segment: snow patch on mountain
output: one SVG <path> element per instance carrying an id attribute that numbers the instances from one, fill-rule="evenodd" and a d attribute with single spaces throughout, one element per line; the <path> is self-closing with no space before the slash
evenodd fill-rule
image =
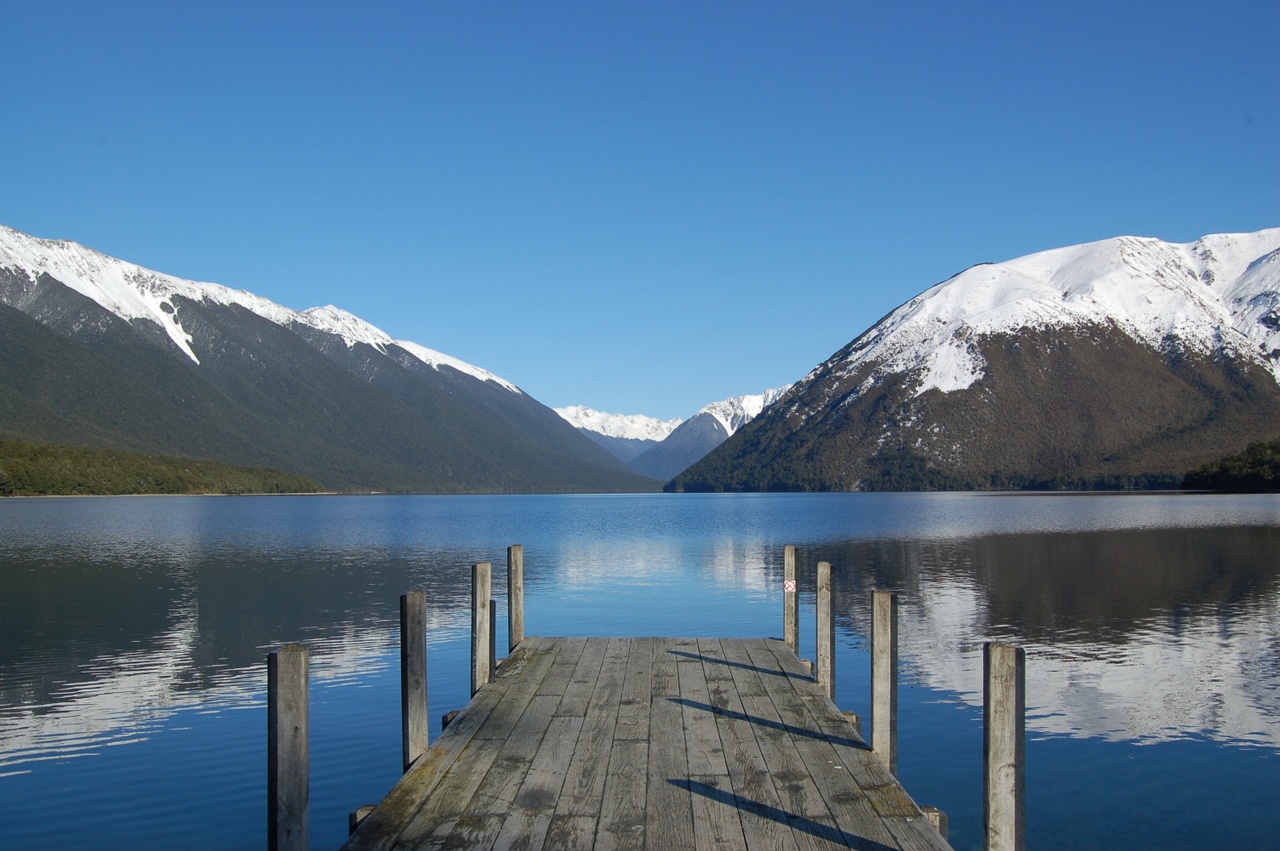
<path id="1" fill-rule="evenodd" d="M 1207 355 L 1225 351 L 1264 364 L 1280 383 L 1280 227 L 1252 233 L 1211 235 L 1189 244 L 1172 244 L 1149 238 L 1123 237 L 1032 254 L 1003 263 L 974 266 L 907 302 L 851 345 L 841 371 L 848 376 L 869 365 L 868 386 L 889 374 L 918 374 L 916 396 L 934 388 L 945 393 L 965 389 L 984 376 L 985 363 L 976 345 L 983 336 L 1024 330 L 1098 325 L 1118 328 L 1134 340 L 1160 350 L 1176 344 L 1181 350 Z"/>
<path id="2" fill-rule="evenodd" d="M 385 354 L 390 346 L 399 347 L 423 363 L 438 371 L 442 366 L 446 366 L 482 381 L 494 383 L 514 393 L 523 393 L 516 385 L 484 369 L 411 341 L 395 339 L 385 332 L 357 316 L 332 305 L 321 307 L 312 307 L 295 315 L 295 320 L 325 332 L 331 333 L 343 339 L 349 349 L 360 343 L 366 344 Z"/>
<path id="3" fill-rule="evenodd" d="M 284 328 L 297 323 L 338 335 L 351 347 L 363 342 L 386 354 L 387 346 L 396 345 L 435 370 L 444 365 L 482 381 L 492 382 L 515 393 L 522 392 L 514 384 L 486 370 L 413 342 L 397 340 L 359 317 L 331 305 L 298 312 L 257 295 L 218 284 L 189 281 L 137 266 L 66 240 L 46 240 L 0 225 L 0 266 L 22 270 L 33 278 L 45 273 L 127 321 L 146 319 L 159 325 L 179 349 L 196 364 L 201 362 L 191 346 L 192 338 L 182 326 L 172 302 L 175 296 L 223 305 L 237 305 Z"/>
<path id="4" fill-rule="evenodd" d="M 615 414 L 598 411 L 585 406 L 569 406 L 554 409 L 556 413 L 577 428 L 594 432 L 609 437 L 636 440 L 662 441 L 681 424 L 682 420 L 678 418 L 664 420 L 644 415 Z"/>

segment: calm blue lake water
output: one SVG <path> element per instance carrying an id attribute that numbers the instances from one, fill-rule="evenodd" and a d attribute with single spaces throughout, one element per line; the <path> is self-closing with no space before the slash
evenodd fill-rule
<path id="1" fill-rule="evenodd" d="M 0 509 L 0 847 L 257 848 L 265 844 L 265 653 L 284 642 L 306 642 L 312 650 L 312 846 L 337 847 L 345 838 L 348 811 L 380 800 L 399 775 L 398 595 L 411 588 L 428 589 L 430 716 L 464 706 L 468 693 L 469 569 L 473 561 L 493 561 L 498 605 L 505 610 L 505 548 L 524 544 L 528 634 L 780 636 L 782 547 L 798 546 L 802 594 L 802 656 L 813 657 L 813 571 L 819 559 L 833 563 L 837 613 L 837 704 L 869 716 L 869 600 L 876 586 L 899 591 L 901 656 L 899 776 L 916 801 L 945 809 L 957 848 L 981 848 L 981 645 L 987 639 L 1013 640 L 1027 648 L 1029 846 L 1036 849 L 1278 847 L 1280 777 L 1280 497 L 1203 495 L 781 494 L 600 496 L 128 498 L 3 500 Z"/>

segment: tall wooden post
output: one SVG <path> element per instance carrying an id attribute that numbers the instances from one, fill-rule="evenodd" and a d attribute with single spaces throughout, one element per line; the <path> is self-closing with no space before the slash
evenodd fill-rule
<path id="1" fill-rule="evenodd" d="M 471 695 L 476 694 L 482 686 L 489 682 L 490 674 L 490 610 L 489 605 L 491 590 L 491 564 L 487 562 L 473 564 L 471 660 L 472 664 Z"/>
<path id="2" fill-rule="evenodd" d="M 488 644 L 489 672 L 487 682 L 493 682 L 496 676 L 497 663 L 496 648 L 496 637 L 497 603 L 496 599 L 490 599 L 488 604 L 489 608 L 489 633 Z"/>
<path id="3" fill-rule="evenodd" d="M 896 777 L 897 764 L 897 680 L 898 666 L 897 595 L 887 590 L 877 590 L 873 592 L 872 611 L 872 743 L 872 750 Z"/>
<path id="4" fill-rule="evenodd" d="M 796 576 L 796 548 L 790 544 L 784 547 L 784 641 L 798 657 L 799 650 L 799 638 L 798 617 L 799 597 Z"/>
<path id="5" fill-rule="evenodd" d="M 268 851 L 305 851 L 308 845 L 309 768 L 309 701 L 308 648 L 300 645 L 287 645 L 268 655 Z"/>
<path id="6" fill-rule="evenodd" d="M 1025 823 L 1025 652 L 1021 647 L 1001 642 L 989 642 L 984 645 L 984 822 L 987 851 L 1024 851 L 1026 846 Z"/>
<path id="7" fill-rule="evenodd" d="M 834 627 L 831 572 L 830 563 L 819 561 L 817 568 L 817 681 L 829 698 L 835 699 Z"/>
<path id="8" fill-rule="evenodd" d="M 508 633 L 509 653 L 513 652 L 524 637 L 524 597 L 523 574 L 523 546 L 518 544 L 507 547 L 508 575 L 508 604 L 509 612 Z"/>
<path id="9" fill-rule="evenodd" d="M 424 590 L 414 590 L 400 597 L 401 702 L 402 716 L 403 768 L 406 772 L 411 765 L 428 748 L 428 704 L 426 650 L 426 595 Z"/>

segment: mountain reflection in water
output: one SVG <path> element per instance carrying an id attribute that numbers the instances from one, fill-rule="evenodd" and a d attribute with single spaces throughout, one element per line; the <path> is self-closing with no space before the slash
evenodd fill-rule
<path id="1" fill-rule="evenodd" d="M 0 795 L 27 815 L 0 828 L 0 847 L 113 843 L 166 848 L 198 826 L 213 847 L 258 847 L 264 786 L 265 652 L 295 640 L 311 646 L 313 702 L 313 839 L 318 846 L 340 844 L 347 810 L 383 794 L 396 775 L 398 758 L 397 599 L 409 588 L 427 589 L 433 717 L 465 703 L 471 562 L 493 560 L 496 598 L 505 612 L 505 546 L 525 544 L 527 628 L 535 634 L 760 636 L 780 634 L 782 546 L 796 544 L 802 589 L 813 589 L 816 562 L 832 562 L 839 638 L 837 702 L 864 712 L 871 590 L 898 590 L 904 687 L 924 690 L 924 702 L 955 707 L 953 728 L 928 732 L 939 740 L 967 736 L 981 705 L 981 647 L 984 640 L 1008 639 L 1026 647 L 1029 737 L 1137 744 L 1207 740 L 1226 751 L 1260 750 L 1278 767 L 1263 773 L 1280 780 L 1280 497 L 932 495 L 928 494 L 568 497 L 196 498 L 2 501 L 0 512 Z M 122 776 L 172 760 L 171 743 L 185 732 L 202 738 L 183 745 L 184 770 L 201 781 L 198 807 L 179 788 L 131 788 Z M 921 800 L 949 807 L 957 847 L 972 847 L 981 816 L 966 778 L 957 801 Z M 981 752 L 928 754 L 927 776 L 967 778 L 980 769 Z M 1042 790 L 1030 818 L 1056 825 L 1081 823 L 1068 800 Z M 1218 803 L 1190 783 L 1184 807 L 1227 807 L 1240 791 L 1224 788 Z M 802 594 L 802 655 L 812 656 L 812 592 Z M 58 804 L 69 788 L 79 798 L 83 825 Z M 909 717 L 901 751 L 909 774 L 913 760 Z M 1136 783 L 1155 783 L 1168 766 L 1154 764 Z M 149 801 L 147 819 L 128 817 L 141 800 Z M 1038 847 L 1066 847 L 1041 834 Z"/>

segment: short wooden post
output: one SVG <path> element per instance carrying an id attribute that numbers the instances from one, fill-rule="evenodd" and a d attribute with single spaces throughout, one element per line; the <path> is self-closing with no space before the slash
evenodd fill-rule
<path id="1" fill-rule="evenodd" d="M 471 694 L 476 694 L 483 685 L 489 682 L 490 664 L 490 610 L 489 605 L 491 590 L 491 564 L 487 562 L 473 564 L 471 660 L 472 665 Z"/>
<path id="2" fill-rule="evenodd" d="M 799 600 L 795 566 L 796 548 L 790 544 L 784 547 L 784 641 L 791 648 L 792 652 L 798 655 L 799 649 L 798 620 L 799 614 L 798 610 Z"/>
<path id="3" fill-rule="evenodd" d="M 831 572 L 830 563 L 819 561 L 817 568 L 817 681 L 829 698 L 834 699 L 835 690 L 834 639 L 834 627 Z"/>
<path id="4" fill-rule="evenodd" d="M 523 545 L 516 544 L 508 547 L 507 553 L 508 573 L 508 604 L 509 612 L 508 631 L 509 653 L 513 652 L 524 638 L 524 598 L 523 575 Z"/>
<path id="5" fill-rule="evenodd" d="M 287 645 L 268 655 L 268 850 L 273 851 L 305 851 L 308 845 L 309 768 L 309 649 L 300 645 Z"/>
<path id="6" fill-rule="evenodd" d="M 400 597 L 401 700 L 402 718 L 403 770 L 407 771 L 412 764 L 428 748 L 428 704 L 426 650 L 426 595 L 424 590 L 414 590 Z"/>
<path id="7" fill-rule="evenodd" d="M 493 682 L 496 676 L 497 661 L 496 652 L 496 631 L 497 609 L 497 601 L 493 599 L 489 599 L 489 636 L 488 640 L 489 656 L 489 673 L 487 682 Z"/>
<path id="8" fill-rule="evenodd" d="M 872 613 L 872 647 L 871 651 L 872 673 L 872 749 L 895 777 L 897 765 L 897 674 L 898 670 L 897 603 L 896 593 L 885 590 L 877 590 L 873 592 Z"/>
<path id="9" fill-rule="evenodd" d="M 925 817 L 934 828 L 941 836 L 945 840 L 949 838 L 949 819 L 946 813 L 936 807 L 926 806 L 921 808 Z"/>
<path id="10" fill-rule="evenodd" d="M 984 822 L 987 851 L 1024 851 L 1026 845 L 1025 822 L 1025 652 L 1021 647 L 1001 642 L 987 642 L 984 646 Z"/>

